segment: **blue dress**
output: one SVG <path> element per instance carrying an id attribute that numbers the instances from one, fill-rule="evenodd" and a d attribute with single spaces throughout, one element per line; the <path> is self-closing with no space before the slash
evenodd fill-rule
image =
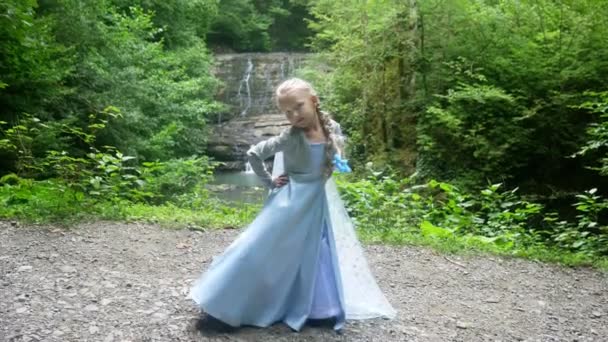
<path id="1" fill-rule="evenodd" d="M 341 329 L 345 320 L 344 299 L 339 267 L 325 190 L 325 179 L 322 173 L 325 145 L 310 143 L 311 163 L 308 172 L 288 175 L 290 180 L 286 185 L 271 192 L 258 216 L 220 256 L 216 257 L 206 272 L 199 278 L 191 289 L 190 296 L 204 312 L 234 327 L 245 325 L 265 327 L 277 322 L 283 322 L 298 332 L 309 319 L 336 318 L 334 329 Z"/>

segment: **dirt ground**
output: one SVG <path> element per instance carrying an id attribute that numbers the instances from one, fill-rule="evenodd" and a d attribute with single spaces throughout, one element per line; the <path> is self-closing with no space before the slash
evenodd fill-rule
<path id="1" fill-rule="evenodd" d="M 396 320 L 349 321 L 340 336 L 329 328 L 307 327 L 297 334 L 281 324 L 265 329 L 244 328 L 232 333 L 201 332 L 195 327 L 200 314 L 187 295 L 190 285 L 208 265 L 214 255 L 219 254 L 240 232 L 235 230 L 212 230 L 205 232 L 165 229 L 154 225 L 101 222 L 82 224 L 69 230 L 50 226 L 32 227 L 13 222 L 0 222 L 0 341 L 356 341 L 608 341 L 608 274 L 582 268 L 574 269 L 522 260 L 483 256 L 468 257 L 448 256 L 423 248 L 374 245 L 366 247 L 368 259 L 380 286 L 399 313 Z"/>

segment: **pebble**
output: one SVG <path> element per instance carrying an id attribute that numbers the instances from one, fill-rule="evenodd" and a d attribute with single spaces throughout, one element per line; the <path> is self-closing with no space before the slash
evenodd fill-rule
<path id="1" fill-rule="evenodd" d="M 64 273 L 73 273 L 77 271 L 76 268 L 69 266 L 65 265 L 65 266 L 60 267 L 60 270 Z"/>
<path id="2" fill-rule="evenodd" d="M 86 311 L 98 311 L 98 306 L 97 306 L 93 304 L 90 304 L 88 305 L 84 308 Z"/>
<path id="3" fill-rule="evenodd" d="M 456 323 L 457 328 L 464 329 L 468 329 L 470 326 L 470 324 L 466 322 L 458 321 Z"/>
<path id="4" fill-rule="evenodd" d="M 106 337 L 104 340 L 104 342 L 110 342 L 114 341 L 114 335 L 111 331 Z"/>
<path id="5" fill-rule="evenodd" d="M 213 229 L 192 245 L 198 250 L 194 261 L 163 250 L 172 248 L 185 236 L 179 230 L 157 244 L 146 241 L 149 235 L 155 237 L 166 235 L 166 231 L 148 227 L 123 235 L 123 225 L 119 224 L 120 232 L 115 234 L 111 228 L 100 238 L 98 226 L 92 227 L 90 239 L 107 243 L 112 250 L 106 250 L 99 244 L 89 245 L 88 237 L 66 246 L 63 239 L 54 245 L 43 240 L 37 245 L 31 242 L 30 235 L 0 236 L 2 242 L 8 241 L 8 249 L 0 251 L 0 267 L 6 272 L 0 281 L 0 303 L 9 303 L 0 309 L 0 321 L 6 317 L 7 324 L 0 324 L 0 336 L 9 332 L 21 336 L 14 341 L 139 341 L 192 340 L 185 328 L 199 313 L 186 298 L 191 284 L 197 277 L 202 265 L 207 266 L 212 254 L 221 252 L 220 244 L 227 244 L 238 234 L 226 233 L 218 240 Z M 300 337 L 312 342 L 347 340 L 355 342 L 365 341 L 414 340 L 503 341 L 527 340 L 600 341 L 608 332 L 603 320 L 607 317 L 605 283 L 601 283 L 599 276 L 574 269 L 570 275 L 558 274 L 554 276 L 536 265 L 517 260 L 515 265 L 525 267 L 525 276 L 509 264 L 498 270 L 483 258 L 472 259 L 480 265 L 461 272 L 438 274 L 424 271 L 418 264 L 425 254 L 409 248 L 397 249 L 385 246 L 366 246 L 371 266 L 381 286 L 388 288 L 388 299 L 399 312 L 396 320 L 349 321 L 345 330 L 346 339 L 335 337 L 331 330 L 307 329 Z M 233 338 L 256 337 L 260 342 L 295 339 L 286 326 L 279 325 L 268 330 L 245 330 L 244 335 Z M 580 272 L 580 286 L 587 289 L 587 293 L 569 288 L 561 292 L 546 283 L 567 284 Z M 115 254 L 137 233 L 134 239 L 140 249 L 135 254 L 123 253 L 124 257 Z M 152 249 L 156 256 L 168 255 L 155 260 L 138 256 L 148 254 Z M 434 256 L 429 261 L 429 266 L 442 268 Z M 74 232 L 65 231 L 68 239 Z M 97 265 L 89 262 L 94 258 L 98 260 Z M 81 259 L 68 257 L 81 254 Z M 200 232 L 188 234 L 197 237 Z"/>

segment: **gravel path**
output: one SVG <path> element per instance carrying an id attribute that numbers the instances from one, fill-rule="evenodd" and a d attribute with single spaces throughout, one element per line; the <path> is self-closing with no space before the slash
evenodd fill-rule
<path id="1" fill-rule="evenodd" d="M 305 328 L 301 333 L 294 333 L 281 324 L 268 329 L 243 328 L 232 334 L 203 334 L 196 329 L 198 311 L 186 297 L 190 284 L 209 263 L 213 255 L 218 254 L 237 236 L 238 231 L 218 230 L 203 232 L 164 229 L 153 225 L 99 222 L 83 224 L 71 230 L 48 227 L 31 227 L 0 221 L 0 341 L 468 341 L 608 341 L 608 275 L 588 269 L 571 269 L 527 261 L 488 257 L 447 257 L 423 248 L 383 246 L 367 246 L 368 258 L 382 288 L 399 313 L 398 320 L 350 321 L 340 336 L 327 328 Z"/>

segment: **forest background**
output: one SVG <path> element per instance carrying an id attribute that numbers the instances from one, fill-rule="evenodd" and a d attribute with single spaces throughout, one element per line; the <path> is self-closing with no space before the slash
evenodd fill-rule
<path id="1" fill-rule="evenodd" d="M 335 116 L 349 137 L 348 154 L 355 173 L 336 176 L 344 199 L 363 239 L 370 242 L 427 244 L 448 251 L 488 251 L 573 264 L 608 265 L 608 184 L 608 4 L 601 0 L 429 0 L 425 1 L 335 0 L 105 0 L 90 2 L 71 0 L 7 0 L 0 5 L 0 217 L 35 222 L 71 223 L 90 219 L 143 220 L 196 229 L 245 226 L 260 208 L 255 205 L 233 206 L 214 197 L 206 187 L 217 163 L 205 153 L 212 117 L 235 115 L 216 96 L 221 82 L 212 74 L 215 52 L 308 52 L 313 56 L 298 73 L 318 88 L 324 108 Z"/>

